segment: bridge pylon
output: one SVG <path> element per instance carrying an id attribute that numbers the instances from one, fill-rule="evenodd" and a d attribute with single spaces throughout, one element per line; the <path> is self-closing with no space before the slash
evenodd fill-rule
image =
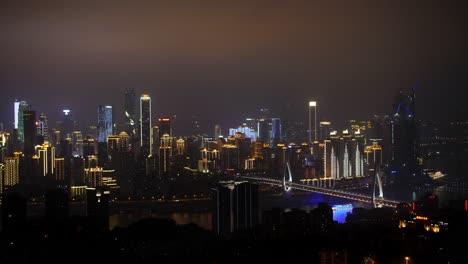
<path id="1" fill-rule="evenodd" d="M 292 189 L 291 187 L 286 185 L 286 174 L 288 174 L 288 182 L 292 182 L 292 175 L 289 162 L 286 162 L 286 165 L 284 169 L 283 176 L 283 187 L 286 192 L 292 191 L 290 190 Z"/>

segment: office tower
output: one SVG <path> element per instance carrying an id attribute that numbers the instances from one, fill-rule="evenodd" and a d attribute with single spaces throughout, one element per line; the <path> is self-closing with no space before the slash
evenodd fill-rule
<path id="1" fill-rule="evenodd" d="M 321 121 L 319 124 L 319 140 L 324 140 L 329 139 L 331 130 L 332 130 L 331 123 L 332 122 L 326 121 Z"/>
<path id="2" fill-rule="evenodd" d="M 27 217 L 27 199 L 20 194 L 16 192 L 6 193 L 6 192 L 2 194 L 2 201 L 1 205 L 2 213 L 1 211 L 2 219 L 2 232 L 6 233 L 11 232 L 24 231 L 26 223 Z"/>
<path id="3" fill-rule="evenodd" d="M 34 149 L 37 129 L 36 128 L 36 112 L 34 111 L 23 111 L 23 115 L 24 135 L 24 140 L 23 153 L 25 154 L 26 158 L 31 158 L 34 153 Z"/>
<path id="4" fill-rule="evenodd" d="M 40 158 L 38 159 L 39 163 L 39 166 L 41 170 L 42 174 L 41 176 L 47 176 L 51 177 L 55 176 L 55 147 L 51 146 L 51 145 L 47 143 L 36 148 L 36 155 Z"/>
<path id="5" fill-rule="evenodd" d="M 55 189 L 50 189 L 46 191 L 45 196 L 45 219 L 47 225 L 52 225 L 63 224 L 65 220 L 67 220 L 69 216 L 68 194 L 64 189 L 58 188 L 53 188 Z"/>
<path id="6" fill-rule="evenodd" d="M 222 136 L 221 126 L 218 124 L 216 124 L 214 128 L 214 138 L 212 139 L 216 140 L 221 136 Z"/>
<path id="7" fill-rule="evenodd" d="M 330 176 L 335 179 L 339 179 L 345 177 L 363 176 L 365 171 L 364 168 L 364 136 L 356 132 L 350 134 L 348 130 L 344 130 L 340 136 L 335 130 L 330 133 L 330 140 L 327 140 L 325 144 L 326 148 L 324 150 L 329 156 L 330 168 Z"/>
<path id="8" fill-rule="evenodd" d="M 37 129 L 37 133 L 42 139 L 44 143 L 48 143 L 49 142 L 48 125 L 47 118 L 45 114 L 43 113 L 41 113 L 39 117 L 39 119 Z"/>
<path id="9" fill-rule="evenodd" d="M 85 157 L 84 162 L 84 168 L 94 168 L 99 166 L 98 161 L 98 157 L 94 155 L 90 155 L 90 156 Z"/>
<path id="10" fill-rule="evenodd" d="M 84 139 L 83 144 L 83 157 L 86 157 L 90 155 L 95 155 L 96 153 L 96 144 L 95 140 L 91 137 L 88 136 Z"/>
<path id="11" fill-rule="evenodd" d="M 89 187 L 94 187 L 103 186 L 103 175 L 102 177 L 103 172 L 103 168 L 101 167 L 94 167 L 90 168 L 85 168 L 84 171 L 85 185 Z"/>
<path id="12" fill-rule="evenodd" d="M 172 132 L 171 119 L 169 118 L 159 118 L 158 120 L 159 134 L 159 138 L 160 138 L 165 134 L 167 134 L 172 137 Z"/>
<path id="13" fill-rule="evenodd" d="M 324 139 L 324 144 L 323 163 L 324 177 L 327 178 L 331 178 L 332 176 L 331 170 L 332 160 L 331 161 L 332 155 L 332 146 L 331 141 L 326 139 L 325 141 Z"/>
<path id="14" fill-rule="evenodd" d="M 72 136 L 72 155 L 74 156 L 78 156 L 83 157 L 83 144 L 84 140 L 83 139 L 82 132 L 80 131 L 73 131 Z"/>
<path id="15" fill-rule="evenodd" d="M 181 138 L 180 138 L 176 140 L 176 155 L 184 155 L 185 153 L 185 141 Z"/>
<path id="16" fill-rule="evenodd" d="M 21 101 L 15 100 L 14 105 L 14 128 L 18 130 L 18 139 L 20 144 L 23 144 L 24 140 L 24 118 L 23 120 L 24 111 L 28 110 L 29 107 L 26 101 Z"/>
<path id="17" fill-rule="evenodd" d="M 366 159 L 366 167 L 367 167 L 365 171 L 366 172 L 366 176 L 373 176 L 374 171 L 379 169 L 383 164 L 383 161 L 382 148 L 378 143 L 377 141 L 373 141 L 371 146 L 366 146 L 366 147 L 364 151 Z"/>
<path id="18" fill-rule="evenodd" d="M 409 183 L 413 183 L 420 179 L 421 174 L 419 162 L 419 140 L 417 122 L 415 118 L 415 93 L 413 89 L 407 94 L 401 92 L 397 95 L 394 106 L 394 114 L 392 120 L 392 155 L 391 168 L 399 179 L 396 180 L 398 184 L 406 185 Z"/>
<path id="19" fill-rule="evenodd" d="M 60 157 L 56 157 L 58 158 L 55 158 L 55 180 L 59 182 L 64 182 L 65 180 L 65 159 Z"/>
<path id="20" fill-rule="evenodd" d="M 126 132 L 132 137 L 137 134 L 136 128 L 137 130 L 136 107 L 136 103 L 135 90 L 132 88 L 130 88 L 125 91 L 124 98 L 125 116 L 126 128 Z"/>
<path id="21" fill-rule="evenodd" d="M 130 136 L 124 131 L 122 131 L 119 135 L 120 139 L 121 149 L 125 151 L 127 151 L 130 145 Z"/>
<path id="22" fill-rule="evenodd" d="M 72 157 L 71 160 L 71 166 L 70 185 L 73 186 L 81 186 L 85 185 L 84 172 L 84 166 L 85 168 L 84 162 L 84 158 L 80 157 Z"/>
<path id="23" fill-rule="evenodd" d="M 159 154 L 159 176 L 161 177 L 169 175 L 170 169 L 170 163 L 172 155 L 172 142 L 173 138 L 168 135 L 170 134 L 165 134 L 161 137 L 160 141 Z"/>
<path id="24" fill-rule="evenodd" d="M 4 188 L 8 188 L 8 186 L 13 186 L 19 183 L 19 172 L 20 168 L 19 167 L 20 161 L 20 157 L 18 154 L 17 156 L 9 157 L 5 157 L 4 160 L 4 167 L 3 182 Z"/>
<path id="25" fill-rule="evenodd" d="M 69 109 L 65 109 L 61 111 L 63 112 L 62 130 L 63 136 L 65 139 L 69 137 L 71 137 L 71 133 L 73 132 L 73 121 L 71 115 L 71 110 Z"/>
<path id="26" fill-rule="evenodd" d="M 121 139 L 119 135 L 111 135 L 107 137 L 107 151 L 110 157 L 111 155 L 111 153 L 115 152 L 120 151 L 122 146 L 120 141 Z"/>
<path id="27" fill-rule="evenodd" d="M 271 121 L 271 137 L 270 144 L 273 148 L 274 147 L 282 140 L 281 135 L 281 122 L 280 118 L 272 118 Z"/>
<path id="28" fill-rule="evenodd" d="M 109 227 L 109 199 L 110 193 L 108 189 L 100 186 L 95 188 L 86 188 L 86 202 L 85 200 L 86 207 L 86 214 L 91 223 L 94 224 L 94 227 L 100 230 L 107 230 Z"/>
<path id="29" fill-rule="evenodd" d="M 239 154 L 239 148 L 235 145 L 229 144 L 225 144 L 221 149 L 221 155 L 220 153 L 221 161 L 221 166 L 224 172 L 225 171 L 231 171 L 231 172 L 239 168 L 240 163 Z"/>
<path id="30" fill-rule="evenodd" d="M 218 235 L 224 235 L 236 231 L 251 228 L 258 224 L 259 209 L 258 202 L 258 185 L 253 183 L 245 182 L 227 181 L 227 182 L 218 182 L 212 189 L 213 213 L 212 218 L 213 231 Z"/>
<path id="31" fill-rule="evenodd" d="M 316 128 L 317 118 L 317 102 L 313 101 L 309 101 L 309 143 L 312 142 L 312 138 L 313 140 L 317 140 L 317 132 Z M 313 131 L 312 128 L 312 115 L 313 115 L 314 120 L 313 123 L 314 124 Z M 312 130 L 314 134 L 314 135 L 313 139 L 312 137 Z M 313 114 L 312 114 L 312 110 L 313 110 Z"/>
<path id="32" fill-rule="evenodd" d="M 140 99 L 140 141 L 141 151 L 142 157 L 146 157 L 152 153 L 153 141 L 152 133 L 151 116 L 152 115 L 151 110 L 151 97 L 147 94 L 143 94 Z"/>
<path id="33" fill-rule="evenodd" d="M 271 136 L 271 119 L 267 119 L 263 118 L 258 120 L 257 131 L 257 140 L 269 144 Z"/>
<path id="34" fill-rule="evenodd" d="M 113 117 L 112 106 L 108 105 L 99 105 L 97 111 L 98 120 L 97 122 L 98 138 L 97 136 L 98 142 L 105 142 L 109 136 L 113 134 Z"/>

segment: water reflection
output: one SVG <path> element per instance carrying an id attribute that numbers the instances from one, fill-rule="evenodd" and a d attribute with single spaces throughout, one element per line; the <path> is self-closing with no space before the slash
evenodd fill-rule
<path id="1" fill-rule="evenodd" d="M 333 220 L 338 222 L 339 223 L 345 223 L 346 221 L 346 217 L 348 213 L 352 213 L 353 207 L 353 205 L 351 204 L 338 204 L 332 206 L 333 212 Z"/>

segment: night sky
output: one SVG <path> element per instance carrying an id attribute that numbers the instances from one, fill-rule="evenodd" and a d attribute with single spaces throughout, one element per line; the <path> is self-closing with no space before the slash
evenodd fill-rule
<path id="1" fill-rule="evenodd" d="M 307 103 L 310 99 L 317 100 L 319 117 L 337 123 L 350 119 L 367 119 L 374 114 L 390 112 L 394 95 L 400 90 L 407 90 L 419 81 L 417 89 L 417 113 L 421 119 L 450 120 L 467 120 L 468 60 L 468 9 L 455 1 L 277 1 L 270 0 L 228 1 L 116 1 L 9 1 L 1 0 L 0 6 L 0 120 L 9 129 L 13 122 L 13 102 L 15 98 L 24 99 L 33 105 L 33 109 L 47 114 L 52 122 L 57 119 L 62 108 L 70 107 L 81 121 L 96 119 L 97 104 L 112 104 L 121 121 L 125 88 L 134 87 L 138 94 L 149 93 L 153 100 L 154 115 L 177 115 L 176 134 L 188 133 L 191 115 L 199 115 L 204 128 L 211 134 L 214 123 L 222 123 L 224 131 L 246 117 L 254 116 L 260 108 L 270 108 L 276 117 L 307 121 Z"/>

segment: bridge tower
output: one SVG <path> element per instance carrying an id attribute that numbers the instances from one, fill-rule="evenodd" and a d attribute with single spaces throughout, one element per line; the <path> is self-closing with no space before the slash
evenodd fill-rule
<path id="1" fill-rule="evenodd" d="M 286 192 L 292 191 L 290 190 L 292 189 L 291 187 L 286 185 L 286 174 L 288 174 L 288 182 L 292 182 L 292 173 L 291 171 L 289 162 L 286 162 L 286 165 L 284 169 L 283 178 L 283 187 Z"/>
<path id="2" fill-rule="evenodd" d="M 376 194 L 376 189 L 378 186 L 379 192 L 378 198 L 383 200 L 384 196 L 383 193 L 383 189 L 381 177 L 381 173 L 380 166 L 377 166 L 377 163 L 375 163 L 374 166 L 373 189 L 372 200 L 373 207 L 381 207 L 381 205 L 377 205 L 375 202 Z"/>

